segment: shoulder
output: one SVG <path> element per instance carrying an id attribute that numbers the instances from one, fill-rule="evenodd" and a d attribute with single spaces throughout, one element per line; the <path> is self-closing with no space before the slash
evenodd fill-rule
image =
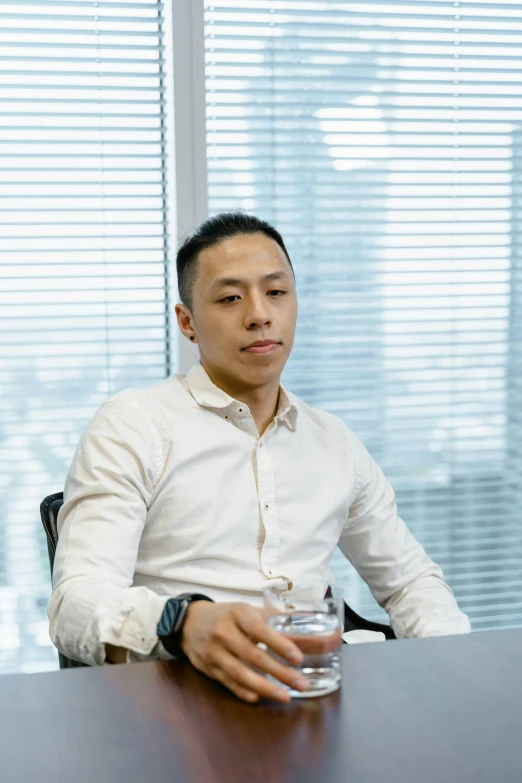
<path id="1" fill-rule="evenodd" d="M 187 395 L 182 384 L 183 374 L 176 374 L 154 384 L 141 388 L 126 388 L 109 398 L 102 407 L 117 412 L 123 417 L 126 413 L 142 419 L 148 426 L 155 427 L 158 417 L 167 409 L 171 411 L 180 408 L 186 400 Z"/>
<path id="2" fill-rule="evenodd" d="M 156 383 L 140 388 L 129 387 L 119 392 L 108 399 L 105 404 L 120 404 L 134 409 L 137 411 L 148 408 L 152 405 L 160 405 L 166 400 L 172 400 L 184 394 L 184 390 L 182 384 L 183 374 L 176 374 Z"/>
<path id="3" fill-rule="evenodd" d="M 328 412 L 309 405 L 292 394 L 292 402 L 297 406 L 305 424 L 319 443 L 328 448 L 328 452 L 344 458 L 348 465 L 352 466 L 355 471 L 356 481 L 356 487 L 360 488 L 378 469 L 366 447 L 356 434 L 338 417 Z"/>
<path id="4" fill-rule="evenodd" d="M 364 446 L 358 438 L 339 417 L 324 410 L 310 405 L 294 394 L 287 392 L 288 399 L 296 406 L 298 412 L 298 416 L 302 423 L 314 432 L 320 433 L 323 438 L 327 437 L 332 445 L 338 443 L 343 446 L 343 450 L 360 453 L 361 449 L 364 450 Z"/>
<path id="5" fill-rule="evenodd" d="M 142 388 L 127 388 L 112 396 L 99 407 L 88 424 L 80 441 L 80 449 L 85 453 L 94 449 L 103 450 L 123 447 L 126 451 L 131 452 L 141 461 L 146 460 L 146 454 L 150 457 L 159 476 L 165 459 L 164 431 L 161 410 L 167 406 L 174 410 L 179 407 L 178 398 L 183 390 L 179 376 L 171 376 L 164 381 Z"/>
<path id="6" fill-rule="evenodd" d="M 102 430 L 107 434 L 111 431 L 119 433 L 123 436 L 132 432 L 146 439 L 151 437 L 155 441 L 161 440 L 161 412 L 166 408 L 172 410 L 180 407 L 184 392 L 181 382 L 182 376 L 174 375 L 158 383 L 141 388 L 127 388 L 117 393 L 105 401 L 96 411 L 87 428 L 87 433 L 91 434 L 97 430 Z"/>

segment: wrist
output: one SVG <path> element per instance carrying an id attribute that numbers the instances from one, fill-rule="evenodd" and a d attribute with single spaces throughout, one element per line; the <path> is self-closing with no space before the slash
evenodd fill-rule
<path id="1" fill-rule="evenodd" d="M 197 630 L 199 618 L 208 609 L 207 602 L 201 601 L 190 603 L 186 613 L 181 631 L 180 645 L 183 657 L 189 657 L 188 653 L 189 641 L 192 636 L 195 629 Z"/>
<path id="2" fill-rule="evenodd" d="M 202 594 L 191 593 L 187 593 L 168 599 L 157 627 L 157 635 L 165 650 L 172 656 L 177 658 L 186 656 L 182 646 L 184 628 L 189 609 L 197 602 L 212 602 L 212 599 Z"/>

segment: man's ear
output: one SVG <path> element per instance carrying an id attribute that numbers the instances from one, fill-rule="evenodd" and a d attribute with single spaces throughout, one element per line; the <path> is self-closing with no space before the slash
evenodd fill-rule
<path id="1" fill-rule="evenodd" d="M 180 330 L 188 339 L 195 331 L 195 326 L 193 323 L 192 315 L 188 306 L 181 303 L 175 304 L 175 312 Z"/>

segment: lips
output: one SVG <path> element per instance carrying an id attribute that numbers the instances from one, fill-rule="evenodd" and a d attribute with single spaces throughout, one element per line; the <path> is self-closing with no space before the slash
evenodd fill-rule
<path id="1" fill-rule="evenodd" d="M 253 345 L 244 349 L 244 351 L 254 354 L 262 355 L 270 353 L 277 349 L 279 346 L 279 344 L 275 342 L 271 342 L 263 344 L 257 345 Z"/>

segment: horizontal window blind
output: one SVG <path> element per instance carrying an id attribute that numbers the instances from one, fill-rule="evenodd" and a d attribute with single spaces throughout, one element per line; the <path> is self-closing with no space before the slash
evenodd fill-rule
<path id="1" fill-rule="evenodd" d="M 107 397 L 124 387 L 143 385 L 163 378 L 170 369 L 167 348 L 168 313 L 166 287 L 165 99 L 162 3 L 155 0 L 95 2 L 80 0 L 20 0 L 10 3 L 0 2 L 0 406 L 0 671 L 55 667 L 56 654 L 49 640 L 46 607 L 50 592 L 48 556 L 39 518 L 39 504 L 44 495 L 61 490 L 76 445 L 88 420 Z"/>
<path id="2" fill-rule="evenodd" d="M 235 208 L 251 211 L 273 222 L 287 241 L 298 279 L 300 313 L 295 349 L 283 376 L 288 386 L 310 403 L 340 416 L 362 439 L 394 485 L 401 515 L 432 557 L 439 562 L 475 629 L 522 626 L 521 438 L 522 336 L 520 227 L 521 223 L 522 2 L 415 0 L 369 2 L 205 1 L 209 200 L 211 213 Z M 337 553 L 331 565 L 356 608 L 370 617 L 383 617 L 365 588 Z"/>

